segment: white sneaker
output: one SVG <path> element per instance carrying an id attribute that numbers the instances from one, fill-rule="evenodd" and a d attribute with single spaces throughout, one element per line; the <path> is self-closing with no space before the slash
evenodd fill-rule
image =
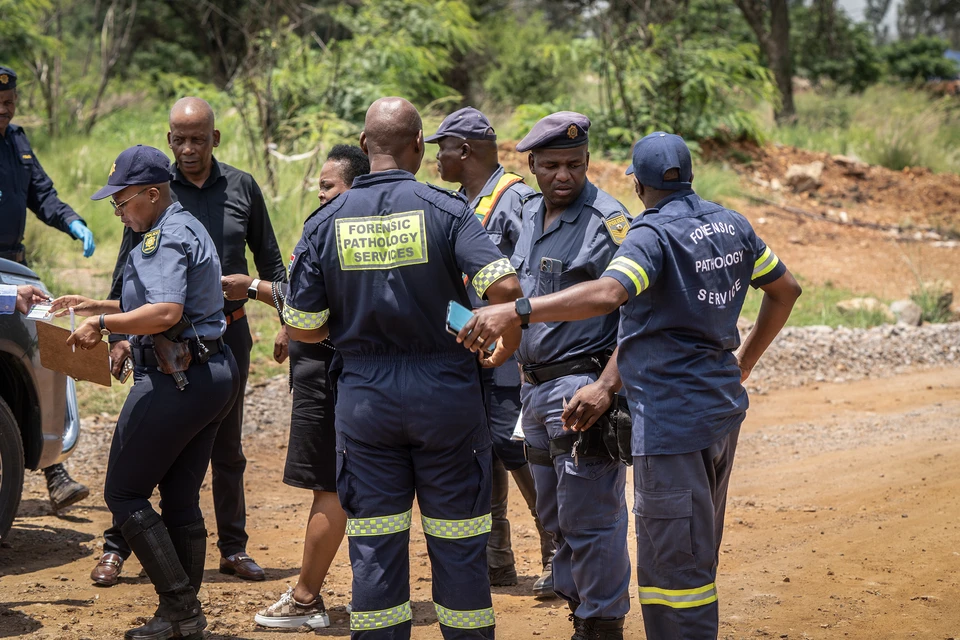
<path id="1" fill-rule="evenodd" d="M 329 616 L 326 611 L 322 596 L 318 595 L 314 602 L 307 604 L 303 604 L 296 601 L 293 596 L 293 588 L 289 587 L 276 603 L 261 611 L 255 617 L 255 622 L 262 626 L 272 628 L 295 628 L 306 625 L 313 629 L 325 628 L 330 626 Z"/>

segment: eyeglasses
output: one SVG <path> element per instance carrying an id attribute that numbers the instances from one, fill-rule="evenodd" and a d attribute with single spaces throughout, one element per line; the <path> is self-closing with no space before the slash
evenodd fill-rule
<path id="1" fill-rule="evenodd" d="M 120 203 L 117 203 L 111 199 L 110 204 L 114 207 L 115 212 L 122 213 L 124 206 L 132 200 L 143 193 L 151 188 L 148 186 L 143 189 L 134 195 Z"/>

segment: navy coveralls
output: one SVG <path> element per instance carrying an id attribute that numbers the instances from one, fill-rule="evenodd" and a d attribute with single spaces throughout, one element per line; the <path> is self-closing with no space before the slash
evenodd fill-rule
<path id="1" fill-rule="evenodd" d="M 0 136 L 0 257 L 24 263 L 22 242 L 24 237 L 27 208 L 33 211 L 41 221 L 62 231 L 73 237 L 69 230 L 70 223 L 82 219 L 72 208 L 60 200 L 50 178 L 40 164 L 30 145 L 25 132 L 20 126 L 11 123 L 7 127 L 5 135 Z"/>
<path id="2" fill-rule="evenodd" d="M 778 279 L 786 268 L 756 235 L 744 216 L 702 199 L 689 189 L 668 197 L 633 221 L 629 234 L 603 276 L 615 278 L 627 291 L 630 299 L 621 307 L 618 365 L 632 413 L 639 594 L 647 638 L 717 638 L 718 608 L 715 582 L 728 484 L 740 427 L 749 403 L 734 351 L 740 344 L 737 322 L 749 285 L 758 287 Z"/>
<path id="3" fill-rule="evenodd" d="M 418 500 L 433 571 L 433 598 L 444 639 L 494 638 L 494 621 L 484 552 L 490 527 L 491 438 L 485 422 L 477 360 L 444 329 L 448 301 L 469 305 L 461 274 L 466 274 L 481 299 L 492 282 L 514 273 L 461 196 L 419 182 L 408 172 L 394 169 L 355 178 L 352 188 L 316 211 L 307 221 L 290 266 L 290 287 L 283 318 L 292 327 L 314 330 L 329 322 L 330 337 L 343 358 L 336 403 L 339 497 L 348 516 L 347 533 L 353 570 L 351 629 L 353 639 L 409 639 L 411 626 L 408 546 L 414 494 Z"/>
<path id="4" fill-rule="evenodd" d="M 537 493 L 537 511 L 543 525 L 553 535 L 558 544 L 553 566 L 555 592 L 569 602 L 578 618 L 622 618 L 629 611 L 629 560 L 626 539 L 628 519 L 625 498 L 625 466 L 609 457 L 580 457 L 576 464 L 569 452 L 553 459 L 553 467 L 532 464 Z M 523 228 L 511 261 L 518 274 L 524 294 L 529 297 L 546 295 L 599 277 L 615 253 L 629 221 L 623 205 L 588 181 L 579 197 L 547 229 L 543 229 L 545 209 L 541 194 L 528 199 L 523 208 Z M 546 365 L 579 356 L 612 352 L 616 342 L 618 313 L 575 322 L 535 323 L 525 330 L 517 356 L 523 365 Z M 574 374 L 535 385 L 524 382 L 522 389 L 522 426 L 528 445 L 541 450 L 549 449 L 549 441 L 565 435 L 561 418 L 564 401 L 571 399 L 578 389 L 597 380 L 596 374 Z"/>
<path id="5" fill-rule="evenodd" d="M 201 519 L 199 492 L 210 458 L 218 426 L 227 413 L 239 389 L 235 360 L 227 346 L 219 353 L 212 355 L 206 364 L 194 364 L 185 372 L 189 383 L 182 392 L 177 389 L 172 376 L 160 372 L 156 366 L 135 366 L 133 385 L 120 414 L 112 442 L 104 488 L 105 501 L 117 523 L 122 525 L 131 514 L 150 507 L 150 495 L 159 486 L 163 521 L 168 528 L 182 527 Z M 200 222 L 175 202 L 163 212 L 146 236 L 153 238 L 147 247 L 142 242 L 130 252 L 124 271 L 121 308 L 129 312 L 145 304 L 180 303 L 193 325 L 185 330 L 182 337 L 218 340 L 226 329 L 221 301 L 220 264 L 212 241 Z M 133 349 L 153 346 L 153 336 L 130 336 Z"/>

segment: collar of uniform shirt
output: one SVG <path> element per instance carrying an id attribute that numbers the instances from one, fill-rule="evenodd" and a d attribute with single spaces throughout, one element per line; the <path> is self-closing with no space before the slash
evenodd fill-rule
<path id="1" fill-rule="evenodd" d="M 362 187 L 389 181 L 404 180 L 412 180 L 416 181 L 415 175 L 402 169 L 395 169 L 391 170 L 376 172 L 356 177 L 352 185 L 352 188 Z"/>
<path id="2" fill-rule="evenodd" d="M 659 209 L 676 200 L 682 199 L 695 194 L 695 192 L 691 189 L 685 189 L 676 192 L 664 198 L 655 205 L 652 209 Z"/>
<path id="3" fill-rule="evenodd" d="M 210 174 L 200 189 L 207 189 L 218 181 L 222 175 L 220 165 L 216 158 L 212 156 L 212 161 Z M 190 181 L 181 173 L 175 161 L 171 166 L 172 179 L 185 185 L 197 188 L 195 184 Z"/>

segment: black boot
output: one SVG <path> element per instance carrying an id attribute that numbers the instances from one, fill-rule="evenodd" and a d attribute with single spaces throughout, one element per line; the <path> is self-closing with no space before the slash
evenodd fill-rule
<path id="1" fill-rule="evenodd" d="M 121 532 L 140 562 L 158 593 L 160 603 L 155 615 L 146 625 L 126 632 L 125 637 L 129 640 L 164 640 L 177 637 L 184 637 L 200 633 L 207 625 L 194 590 L 177 554 L 168 531 L 157 513 L 149 507 L 131 515 L 121 527 Z"/>
<path id="2" fill-rule="evenodd" d="M 89 496 L 89 489 L 85 486 L 71 478 L 62 464 L 56 464 L 44 469 L 50 501 L 54 512 L 58 511 L 81 501 Z"/>
<path id="3" fill-rule="evenodd" d="M 513 586 L 518 584 L 518 578 L 515 566 L 515 559 L 512 549 L 510 524 L 507 518 L 507 512 L 509 481 L 509 477 L 503 463 L 498 459 L 494 459 L 492 467 L 491 519 L 492 523 L 487 545 L 488 574 L 491 587 Z"/>
<path id="4" fill-rule="evenodd" d="M 207 532 L 203 518 L 184 526 L 169 529 L 169 534 L 177 555 L 193 589 L 198 594 L 201 587 L 205 563 Z"/>
<path id="5" fill-rule="evenodd" d="M 584 619 L 573 616 L 574 620 L 575 633 L 571 640 L 623 640 L 623 634 L 624 618 L 611 619 L 597 618 L 588 618 Z"/>
<path id="6" fill-rule="evenodd" d="M 534 596 L 538 599 L 550 599 L 555 597 L 552 569 L 552 560 L 555 553 L 556 545 L 552 534 L 546 531 L 543 527 L 536 512 L 536 492 L 533 478 L 529 464 L 510 472 L 533 517 L 539 534 L 543 572 L 533 586 Z"/>

